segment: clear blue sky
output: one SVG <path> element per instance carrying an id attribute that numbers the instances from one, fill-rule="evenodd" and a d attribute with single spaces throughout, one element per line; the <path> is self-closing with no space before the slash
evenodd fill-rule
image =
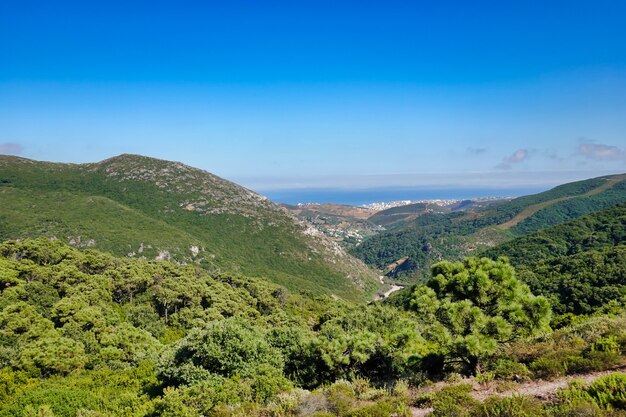
<path id="1" fill-rule="evenodd" d="M 567 180 L 626 170 L 626 2 L 622 1 L 328 1 L 235 1 L 211 2 L 159 1 L 33 2 L 24 0 L 0 3 L 0 151 L 37 159 L 72 162 L 96 161 L 121 153 L 137 153 L 186 162 L 260 190 L 306 187 L 458 186 L 549 185 Z"/>

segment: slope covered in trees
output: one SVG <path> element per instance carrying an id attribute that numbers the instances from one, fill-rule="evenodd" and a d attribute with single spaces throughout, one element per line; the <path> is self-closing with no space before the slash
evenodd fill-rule
<path id="1" fill-rule="evenodd" d="M 473 252 L 484 250 L 517 237 L 531 233 L 553 225 L 622 203 L 626 201 L 626 179 L 622 176 L 596 178 L 563 185 L 542 193 L 518 198 L 469 213 L 457 212 L 445 214 L 428 213 L 402 225 L 366 239 L 351 252 L 368 264 L 381 269 L 401 258 L 408 256 L 415 266 L 414 272 L 422 276 L 427 275 L 430 265 L 444 259 L 459 259 Z M 516 218 L 515 225 L 505 226 Z M 527 214 L 523 212 L 533 207 Z"/>
<path id="2" fill-rule="evenodd" d="M 539 261 L 557 257 L 565 256 L 596 249 L 603 249 L 626 243 L 626 204 L 618 204 L 613 207 L 555 226 L 507 242 L 485 252 L 488 256 L 507 256 L 514 265 L 531 265 Z"/>
<path id="3" fill-rule="evenodd" d="M 550 297 L 555 312 L 560 313 L 588 314 L 605 307 L 612 302 L 622 302 L 626 293 L 626 204 L 620 204 L 615 206 L 511 241 L 489 250 L 485 253 L 490 257 L 507 256 L 520 271 L 520 277 L 530 285 L 534 292 Z"/>
<path id="4" fill-rule="evenodd" d="M 408 358 L 425 350 L 423 340 L 409 314 L 381 306 L 354 305 L 326 298 L 292 295 L 282 288 L 267 282 L 229 275 L 210 274 L 194 265 L 182 266 L 167 262 L 115 258 L 95 251 L 82 252 L 58 241 L 41 239 L 21 242 L 9 241 L 0 247 L 0 416 L 22 416 L 26 405 L 48 405 L 59 415 L 76 415 L 77 409 L 94 410 L 103 415 L 188 415 L 227 404 L 265 404 L 279 393 L 291 391 L 294 386 L 313 387 L 342 378 L 368 377 L 379 382 L 408 370 Z M 197 405 L 184 398 L 200 394 Z"/>
<path id="5" fill-rule="evenodd" d="M 94 164 L 54 164 L 0 155 L 0 239 L 55 237 L 78 247 L 106 250 L 117 255 L 153 259 L 157 258 L 197 264 L 210 271 L 226 271 L 265 278 L 292 289 L 335 295 L 351 299 L 365 299 L 374 292 L 378 281 L 376 275 L 359 261 L 344 252 L 336 243 L 314 233 L 279 207 L 258 194 L 206 172 L 177 163 L 132 155 L 124 155 Z"/>
<path id="6" fill-rule="evenodd" d="M 538 294 L 543 294 L 549 297 L 556 313 L 590 314 L 600 309 L 609 309 L 612 304 L 620 305 L 626 302 L 626 245 L 621 245 L 604 249 L 586 251 L 572 255 L 559 257 L 541 261 L 531 265 L 519 267 L 521 278 Z"/>
<path id="7" fill-rule="evenodd" d="M 546 324 L 551 314 L 545 299 L 532 294 L 506 262 L 472 258 L 462 263 L 443 262 L 434 267 L 430 282 L 413 290 L 406 310 L 380 304 L 362 305 L 325 297 L 302 296 L 265 281 L 228 274 L 209 273 L 196 265 L 178 265 L 170 262 L 115 257 L 92 250 L 80 251 L 58 240 L 9 241 L 0 245 L 0 416 L 243 416 L 409 416 L 413 390 L 428 378 L 439 379 L 458 372 L 468 374 L 480 371 L 509 383 L 513 378 L 568 374 L 611 367 L 623 359 L 621 355 L 626 349 L 626 319 L 617 309 L 613 318 L 594 317 L 552 334 Z"/>

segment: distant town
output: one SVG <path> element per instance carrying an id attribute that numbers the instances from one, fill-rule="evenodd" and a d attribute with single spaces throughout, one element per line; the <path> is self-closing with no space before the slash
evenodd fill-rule
<path id="1" fill-rule="evenodd" d="M 402 200 L 386 202 L 376 202 L 357 206 L 373 211 L 380 211 L 402 206 L 414 204 L 432 204 L 444 207 L 451 207 L 464 201 L 485 202 L 499 200 L 509 200 L 514 197 L 477 197 L 479 198 L 463 199 L 443 199 L 421 200 Z M 320 203 L 307 202 L 309 203 L 298 203 L 297 207 L 309 207 L 322 205 Z"/>

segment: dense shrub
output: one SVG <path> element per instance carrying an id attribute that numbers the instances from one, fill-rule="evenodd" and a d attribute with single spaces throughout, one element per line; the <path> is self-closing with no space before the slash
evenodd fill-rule
<path id="1" fill-rule="evenodd" d="M 445 387 L 439 391 L 435 393 L 432 399 L 432 406 L 433 408 L 432 417 L 470 417 L 473 409 L 479 405 L 479 402 L 470 395 L 472 388 L 470 385 L 462 384 Z"/>
<path id="2" fill-rule="evenodd" d="M 558 400 L 558 405 L 557 409 L 561 412 L 578 409 L 597 410 L 626 410 L 626 374 L 620 373 L 615 373 L 597 379 L 588 386 L 579 381 L 571 383 L 569 387 L 558 392 L 557 396 Z"/>
<path id="3" fill-rule="evenodd" d="M 460 380 L 459 372 L 481 368 L 481 380 L 524 381 L 533 376 L 547 377 L 604 369 L 618 362 L 626 346 L 626 316 L 577 317 L 552 334 L 548 331 L 545 304 L 532 295 L 506 262 L 472 259 L 456 264 L 440 263 L 428 284 L 412 292 L 413 311 L 405 311 L 392 305 L 358 305 L 322 297 L 302 297 L 285 293 L 272 284 L 238 277 L 209 274 L 192 266 L 116 258 L 94 252 L 82 252 L 54 241 L 24 241 L 0 246 L 0 276 L 0 417 L 40 415 L 89 417 L 198 416 L 284 417 L 317 415 L 356 416 L 408 415 L 407 401 L 414 394 L 413 387 L 427 383 L 426 378 L 443 378 L 449 383 Z M 470 396 L 468 385 L 446 387 L 429 398 L 436 416 L 472 416 L 523 415 L 533 409 L 540 416 L 536 403 L 524 398 L 490 400 L 481 405 Z M 553 409 L 569 413 L 577 407 L 622 408 L 620 379 L 590 386 Z"/>
<path id="4" fill-rule="evenodd" d="M 547 414 L 542 405 L 538 400 L 522 395 L 515 395 L 511 397 L 491 397 L 486 400 L 482 404 L 475 407 L 471 414 L 474 417 L 537 417 L 546 416 Z"/>

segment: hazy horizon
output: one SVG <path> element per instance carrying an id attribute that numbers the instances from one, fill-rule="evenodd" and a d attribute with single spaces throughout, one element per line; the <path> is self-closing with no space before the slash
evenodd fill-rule
<path id="1" fill-rule="evenodd" d="M 328 203 L 344 205 L 361 206 L 374 203 L 425 200 L 464 200 L 493 197 L 512 198 L 545 191 L 549 188 L 513 188 L 509 189 L 493 188 L 406 188 L 388 187 L 386 188 L 360 189 L 305 188 L 299 189 L 269 190 L 265 192 L 260 192 L 274 202 L 292 205 L 311 203 L 324 204 Z"/>

